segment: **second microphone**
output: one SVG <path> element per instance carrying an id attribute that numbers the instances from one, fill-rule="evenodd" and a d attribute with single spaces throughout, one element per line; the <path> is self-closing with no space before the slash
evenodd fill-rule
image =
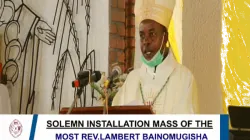
<path id="1" fill-rule="evenodd" d="M 93 82 L 98 82 L 101 78 L 101 72 L 99 71 L 95 71 L 91 73 L 91 77 L 89 77 L 89 71 L 82 71 L 78 73 L 78 78 L 76 80 L 72 82 L 72 87 L 76 88 L 77 87 L 83 87 L 88 85 L 89 83 L 89 79 Z"/>

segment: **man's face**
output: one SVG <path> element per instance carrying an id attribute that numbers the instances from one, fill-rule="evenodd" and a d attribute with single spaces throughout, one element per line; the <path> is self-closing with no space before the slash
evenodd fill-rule
<path id="1" fill-rule="evenodd" d="M 163 44 L 162 43 L 162 41 L 164 34 L 164 27 L 160 24 L 152 20 L 145 20 L 143 21 L 142 21 L 139 27 L 140 41 L 141 51 L 143 55 L 147 60 L 151 60 L 161 47 L 161 44 L 162 45 L 165 45 L 168 39 L 167 34 L 166 32 L 164 37 Z M 165 46 L 162 47 L 163 49 Z"/>

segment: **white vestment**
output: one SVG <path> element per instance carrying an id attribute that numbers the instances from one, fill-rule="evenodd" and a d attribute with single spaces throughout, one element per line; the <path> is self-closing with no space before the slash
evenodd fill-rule
<path id="1" fill-rule="evenodd" d="M 136 69 L 129 73 L 125 82 L 119 91 L 113 99 L 112 106 L 124 106 L 129 104 L 134 105 L 143 105 L 143 99 L 142 94 L 144 97 L 144 101 L 152 103 L 152 102 L 159 93 L 159 95 L 152 106 L 155 114 L 191 114 L 198 113 L 198 103 L 197 90 L 195 80 L 190 70 L 176 61 L 170 48 L 170 50 L 168 55 L 162 63 L 155 68 L 151 68 L 144 64 L 143 63 L 140 69 Z M 162 87 L 162 92 L 158 93 L 161 89 Z M 140 82 L 141 86 L 142 90 L 140 90 Z M 163 85 L 166 83 L 166 86 Z"/>
<path id="2" fill-rule="evenodd" d="M 0 114 L 11 114 L 11 107 L 9 94 L 8 90 L 6 86 L 2 84 L 0 84 Z"/>

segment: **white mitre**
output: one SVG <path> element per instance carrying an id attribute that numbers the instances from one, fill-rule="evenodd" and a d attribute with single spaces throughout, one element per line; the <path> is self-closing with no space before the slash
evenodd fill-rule
<path id="1" fill-rule="evenodd" d="M 142 21 L 146 19 L 150 19 L 155 21 L 161 24 L 167 28 L 168 28 L 173 14 L 173 12 L 175 5 L 175 0 L 136 0 L 135 7 L 135 13 L 136 21 L 137 25 L 141 23 Z"/>

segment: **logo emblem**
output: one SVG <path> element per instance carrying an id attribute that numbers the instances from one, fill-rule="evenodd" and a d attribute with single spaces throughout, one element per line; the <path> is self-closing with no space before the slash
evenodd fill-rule
<path id="1" fill-rule="evenodd" d="M 23 127 L 22 129 L 22 125 L 21 122 L 16 119 L 14 120 L 13 120 L 9 127 L 9 131 L 11 135 L 15 138 L 19 137 L 21 135 Z"/>

